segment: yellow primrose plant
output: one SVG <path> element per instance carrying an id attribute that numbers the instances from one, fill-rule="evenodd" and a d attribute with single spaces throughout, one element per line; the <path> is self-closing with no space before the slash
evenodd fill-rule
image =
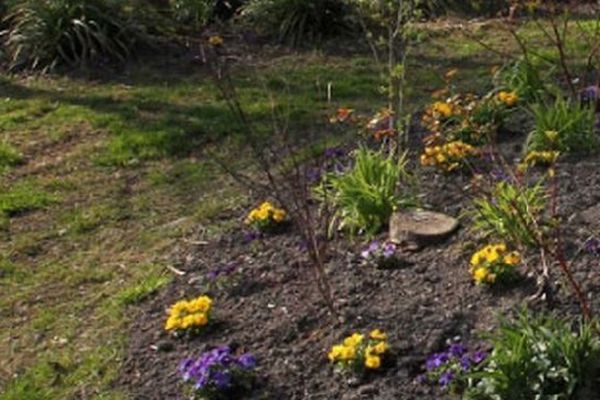
<path id="1" fill-rule="evenodd" d="M 484 284 L 491 285 L 498 283 L 506 283 L 514 280 L 517 275 L 517 268 L 521 261 L 521 257 L 518 251 L 509 251 L 505 243 L 499 243 L 497 244 L 491 244 L 487 245 L 473 254 L 470 261 L 470 272 L 474 282 L 478 285 Z"/>
<path id="2" fill-rule="evenodd" d="M 182 334 L 196 334 L 205 326 L 209 323 L 211 308 L 212 310 L 212 299 L 205 295 L 203 295 L 191 300 L 181 300 L 177 302 L 170 307 L 167 320 L 165 324 L 165 330 L 178 336 Z"/>
<path id="3" fill-rule="evenodd" d="M 247 225 L 249 225 L 263 232 L 273 230 L 281 226 L 286 222 L 287 214 L 285 210 L 276 206 L 267 200 L 260 205 L 251 210 L 245 221 Z"/>
<path id="4" fill-rule="evenodd" d="M 356 332 L 344 339 L 342 343 L 337 344 L 332 347 L 328 354 L 328 359 L 338 370 L 345 371 L 351 371 L 359 373 L 371 370 L 377 370 L 382 367 L 383 359 L 389 350 L 386 333 L 378 329 L 374 329 L 367 335 Z"/>

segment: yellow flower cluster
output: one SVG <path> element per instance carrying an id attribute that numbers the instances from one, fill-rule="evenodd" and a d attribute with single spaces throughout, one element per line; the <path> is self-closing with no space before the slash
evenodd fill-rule
<path id="1" fill-rule="evenodd" d="M 435 113 L 436 113 L 445 118 L 449 118 L 453 113 L 453 109 L 452 105 L 446 102 L 437 101 L 431 106 L 431 110 Z"/>
<path id="2" fill-rule="evenodd" d="M 525 170 L 529 167 L 537 165 L 551 165 L 556 161 L 560 154 L 560 152 L 556 151 L 530 151 L 526 156 L 521 162 L 519 166 L 519 170 Z"/>
<path id="3" fill-rule="evenodd" d="M 216 47 L 221 46 L 224 42 L 223 38 L 221 36 L 215 35 L 214 36 L 210 36 L 208 40 L 209 44 Z"/>
<path id="4" fill-rule="evenodd" d="M 345 338 L 342 344 L 334 345 L 328 354 L 328 358 L 331 362 L 343 367 L 353 367 L 371 369 L 379 369 L 382 363 L 382 358 L 389 349 L 387 342 L 387 335 L 379 329 L 376 329 L 371 331 L 368 337 L 359 333 L 355 333 Z"/>
<path id="5" fill-rule="evenodd" d="M 474 280 L 478 284 L 493 284 L 499 279 L 505 278 L 514 273 L 514 267 L 521 262 L 521 257 L 519 253 L 515 251 L 509 252 L 506 245 L 502 243 L 497 244 L 489 244 L 472 255 L 470 262 L 470 272 Z"/>
<path id="6" fill-rule="evenodd" d="M 186 330 L 194 328 L 199 328 L 205 326 L 209 320 L 209 316 L 212 305 L 212 301 L 210 297 L 206 296 L 201 296 L 192 300 L 181 300 L 172 305 L 169 311 L 169 315 L 165 325 L 165 330 L 170 331 Z"/>
<path id="7" fill-rule="evenodd" d="M 442 170 L 449 172 L 459 168 L 465 159 L 476 154 L 476 149 L 472 146 L 466 143 L 456 140 L 445 144 L 441 146 L 433 146 L 433 145 L 425 147 L 424 152 L 420 158 L 421 165 L 426 166 L 434 166 L 439 168 Z"/>
<path id="8" fill-rule="evenodd" d="M 499 101 L 503 103 L 507 106 L 509 107 L 513 107 L 518 101 L 518 96 L 516 92 L 510 92 L 502 91 L 498 93 L 497 97 Z"/>
<path id="9" fill-rule="evenodd" d="M 246 219 L 246 224 L 258 224 L 261 226 L 269 225 L 273 223 L 277 224 L 283 222 L 285 219 L 287 214 L 283 209 L 276 207 L 271 203 L 267 201 L 262 203 L 261 205 L 251 210 Z"/>

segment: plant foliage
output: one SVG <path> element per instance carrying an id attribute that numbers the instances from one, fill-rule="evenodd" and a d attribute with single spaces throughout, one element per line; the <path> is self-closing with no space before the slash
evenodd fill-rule
<path id="1" fill-rule="evenodd" d="M 551 316 L 533 317 L 523 311 L 515 322 L 503 321 L 499 329 L 490 337 L 493 348 L 483 372 L 477 374 L 476 384 L 466 392 L 465 399 L 492 400 L 498 399 L 525 400 L 537 399 L 542 400 L 575 400 L 596 398 L 598 385 L 600 381 L 600 342 L 595 336 L 590 323 L 582 323 L 575 334 L 569 323 Z"/>
<path id="2" fill-rule="evenodd" d="M 522 187 L 517 183 L 506 181 L 501 181 L 496 184 L 489 193 L 474 200 L 472 214 L 474 221 L 474 228 L 489 236 L 495 236 L 510 243 L 516 243 L 534 248 L 540 239 L 539 235 L 544 227 L 542 220 L 546 202 L 543 184 L 542 180 L 532 187 Z"/>
<path id="3" fill-rule="evenodd" d="M 405 170 L 406 160 L 404 156 L 397 159 L 391 155 L 383 155 L 382 152 L 361 147 L 355 152 L 353 168 L 345 172 L 331 172 L 325 176 L 323 182 L 316 190 L 318 197 L 322 200 L 330 201 L 335 209 L 335 215 L 333 219 L 331 228 L 347 229 L 354 233 L 361 231 L 371 234 L 375 234 L 388 223 L 392 213 L 398 206 L 410 204 L 408 193 L 399 196 L 397 189 L 400 182 L 405 181 L 408 176 Z"/>
<path id="4" fill-rule="evenodd" d="M 527 151 L 555 151 L 577 153 L 589 152 L 597 148 L 600 140 L 595 131 L 595 114 L 593 108 L 580 105 L 565 99 L 558 97 L 552 104 L 541 103 L 533 105 L 532 109 L 535 120 L 535 128 L 530 133 L 527 140 Z"/>
<path id="5" fill-rule="evenodd" d="M 296 46 L 306 42 L 318 42 L 324 39 L 333 37 L 349 31 L 350 24 L 349 19 L 350 7 L 342 0 L 251 0 L 243 7 L 242 16 L 256 26 L 266 34 L 274 36 L 280 41 Z"/>
<path id="6" fill-rule="evenodd" d="M 143 29 L 137 26 L 118 3 L 100 0 L 24 0 L 14 4 L 8 11 L 6 18 L 7 28 L 1 33 L 2 43 L 12 68 L 51 69 L 59 64 L 67 64 L 73 66 L 85 66 L 103 59 L 123 61 L 130 55 L 135 46 L 147 39 Z"/>

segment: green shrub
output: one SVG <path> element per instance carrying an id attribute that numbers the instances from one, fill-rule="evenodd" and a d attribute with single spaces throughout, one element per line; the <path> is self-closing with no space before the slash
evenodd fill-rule
<path id="1" fill-rule="evenodd" d="M 594 109 L 586 107 L 559 97 L 551 104 L 540 103 L 531 106 L 535 121 L 535 129 L 529 133 L 526 144 L 527 151 L 555 151 L 577 153 L 589 152 L 597 148 L 599 143 L 599 138 L 595 131 L 595 118 Z"/>
<path id="2" fill-rule="evenodd" d="M 406 161 L 405 157 L 398 158 L 384 155 L 380 152 L 361 147 L 355 152 L 353 167 L 346 172 L 331 172 L 325 176 L 322 183 L 316 190 L 317 197 L 321 200 L 330 202 L 334 209 L 334 216 L 330 230 L 336 228 L 349 230 L 353 233 L 363 231 L 371 235 L 376 233 L 386 226 L 393 211 L 399 206 L 410 204 L 410 197 L 405 193 L 398 195 L 397 190 L 400 183 L 408 177 L 405 169 Z"/>
<path id="3" fill-rule="evenodd" d="M 104 58 L 123 61 L 128 57 L 135 46 L 146 40 L 143 30 L 134 24 L 131 18 L 126 15 L 118 3 L 102 0 L 23 0 L 10 7 L 6 19 L 8 27 L 2 34 L 3 45 L 12 68 L 50 69 L 59 64 L 68 64 L 72 66 L 85 66 Z"/>
<path id="4" fill-rule="evenodd" d="M 174 19 L 179 23 L 192 25 L 195 28 L 199 28 L 207 23 L 213 11 L 214 0 L 171 0 L 170 3 Z"/>
<path id="5" fill-rule="evenodd" d="M 499 238 L 507 242 L 531 247 L 535 247 L 544 228 L 543 221 L 543 214 L 546 202 L 543 183 L 541 181 L 536 185 L 529 187 L 522 186 L 517 183 L 502 181 L 493 186 L 490 192 L 474 200 L 472 215 L 475 229 L 480 231 L 486 235 Z"/>
<path id="6" fill-rule="evenodd" d="M 576 333 L 572 331 L 570 324 L 551 316 L 533 317 L 523 312 L 515 322 L 502 321 L 500 328 L 489 337 L 493 348 L 483 372 L 477 374 L 477 378 L 465 395 L 465 399 L 490 400 L 502 399 L 519 400 L 584 400 L 597 398 L 597 389 L 600 382 L 600 341 L 596 338 L 590 325 L 582 323 Z"/>
<path id="7" fill-rule="evenodd" d="M 274 36 L 280 41 L 296 46 L 306 42 L 316 42 L 342 34 L 349 31 L 349 19 L 350 7 L 341 0 L 251 0 L 243 7 L 242 14 L 243 18 L 253 24 L 263 33 Z"/>

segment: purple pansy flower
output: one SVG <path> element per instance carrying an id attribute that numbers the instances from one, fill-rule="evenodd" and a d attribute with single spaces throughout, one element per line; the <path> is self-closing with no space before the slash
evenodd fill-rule
<path id="1" fill-rule="evenodd" d="M 437 353 L 433 355 L 426 361 L 426 367 L 428 370 L 432 370 L 438 368 L 444 364 L 449 360 L 449 357 L 447 353 Z"/>
<path id="2" fill-rule="evenodd" d="M 461 357 L 459 362 L 461 367 L 463 371 L 468 371 L 471 367 L 472 363 L 470 358 L 469 355 L 466 354 Z"/>
<path id="3" fill-rule="evenodd" d="M 227 390 L 231 387 L 236 384 L 235 379 L 239 379 L 243 371 L 248 371 L 256 365 L 256 359 L 252 354 L 248 353 L 244 354 L 237 358 L 232 355 L 232 349 L 228 346 L 220 346 L 204 353 L 197 359 L 185 359 L 180 363 L 179 370 L 185 382 L 191 381 L 195 390 L 199 391 L 208 390 Z"/>
<path id="4" fill-rule="evenodd" d="M 487 357 L 488 355 L 486 352 L 482 351 L 476 351 L 471 355 L 471 359 L 475 364 L 479 364 L 484 361 Z"/>
<path id="5" fill-rule="evenodd" d="M 455 357 L 460 357 L 466 353 L 466 347 L 459 343 L 454 343 L 452 344 L 451 344 L 448 350 L 451 355 Z"/>
<path id="6" fill-rule="evenodd" d="M 396 250 L 396 245 L 388 242 L 384 245 L 383 252 L 382 254 L 384 258 L 389 258 L 391 257 L 395 254 Z"/>
<path id="7" fill-rule="evenodd" d="M 226 371 L 216 371 L 211 375 L 211 379 L 215 382 L 216 387 L 219 389 L 225 389 L 230 387 L 231 385 L 231 374 Z"/>
<path id="8" fill-rule="evenodd" d="M 451 371 L 446 371 L 440 376 L 439 383 L 442 387 L 446 387 L 451 383 L 454 378 L 454 373 Z"/>
<path id="9" fill-rule="evenodd" d="M 245 353 L 239 357 L 237 361 L 239 365 L 246 369 L 251 369 L 255 367 L 257 363 L 255 356 L 249 353 Z"/>

